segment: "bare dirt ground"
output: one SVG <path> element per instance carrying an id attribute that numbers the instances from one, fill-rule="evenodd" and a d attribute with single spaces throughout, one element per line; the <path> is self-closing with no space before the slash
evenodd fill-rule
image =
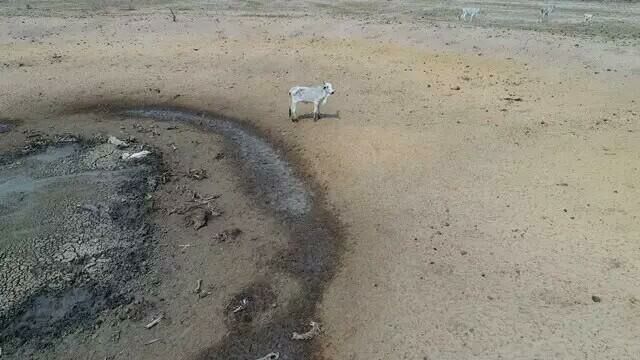
<path id="1" fill-rule="evenodd" d="M 175 177 L 155 195 L 156 246 L 141 277 L 139 292 L 129 304 L 102 312 L 92 327 L 73 328 L 48 347 L 5 348 L 3 358 L 171 359 L 223 358 L 216 349 L 248 333 L 238 329 L 228 309 L 245 295 L 265 299 L 248 322 L 254 329 L 278 319 L 320 321 L 323 331 L 308 348 L 317 359 L 640 359 L 640 301 L 639 262 L 640 66 L 640 5 L 634 2 L 560 1 L 548 24 L 536 23 L 537 4 L 527 1 L 468 3 L 482 8 L 477 24 L 463 24 L 455 19 L 463 2 L 417 1 L 298 1 L 166 2 L 93 4 L 35 1 L 0 3 L 0 123 L 16 124 L 9 133 L 0 133 L 0 151 L 21 147 L 30 131 L 135 137 L 159 150 Z M 300 317 L 289 312 L 305 295 L 305 281 L 289 272 L 273 272 L 273 263 L 291 247 L 292 229 L 252 195 L 234 161 L 220 154 L 226 151 L 221 137 L 181 123 L 176 128 L 150 120 L 77 112 L 100 105 L 134 106 L 173 106 L 228 115 L 252 126 L 281 149 L 343 228 L 344 251 L 338 268 L 313 312 Z M 322 111 L 328 115 L 316 123 L 308 119 L 294 125 L 287 119 L 288 89 L 294 85 L 310 84 L 330 80 L 338 90 Z M 198 231 L 170 211 L 188 201 L 194 194 L 221 194 L 217 203 L 223 214 Z M 277 350 L 284 359 L 302 358 L 290 347 L 268 349 L 245 343 L 245 352 L 229 350 L 227 358 L 252 360 Z M 208 179 L 196 180 L 184 175 L 192 168 L 207 170 Z M 161 313 L 166 318 L 150 330 L 143 326 Z M 595 14 L 593 24 L 581 24 L 583 13 Z M 221 234 L 232 234 L 238 228 L 241 234 L 221 243 Z M 194 293 L 198 278 L 203 280 L 204 290 Z"/>

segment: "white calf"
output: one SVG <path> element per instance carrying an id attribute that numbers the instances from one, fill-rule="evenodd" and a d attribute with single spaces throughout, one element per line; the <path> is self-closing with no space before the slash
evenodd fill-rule
<path id="1" fill-rule="evenodd" d="M 298 120 L 296 112 L 296 107 L 297 103 L 313 103 L 314 105 L 313 116 L 314 114 L 314 120 L 318 120 L 320 116 L 320 105 L 326 104 L 328 97 L 335 93 L 331 83 L 324 82 L 324 84 L 319 86 L 309 87 L 297 86 L 293 87 L 288 91 L 291 98 L 291 104 L 289 110 L 289 117 L 293 122 L 297 122 Z"/>
<path id="2" fill-rule="evenodd" d="M 593 14 L 584 14 L 584 21 L 585 23 L 590 22 L 591 22 L 593 18 Z"/>
<path id="3" fill-rule="evenodd" d="M 470 22 L 472 22 L 474 17 L 478 15 L 480 10 L 479 8 L 463 8 L 462 11 L 462 13 L 459 18 L 464 21 L 466 21 L 467 16 L 470 16 Z"/>

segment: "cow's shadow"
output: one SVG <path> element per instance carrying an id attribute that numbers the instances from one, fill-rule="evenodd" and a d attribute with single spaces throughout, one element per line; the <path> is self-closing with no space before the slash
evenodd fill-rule
<path id="1" fill-rule="evenodd" d="M 320 113 L 320 118 L 316 121 L 321 121 L 331 119 L 339 119 L 340 117 L 339 111 L 335 111 L 337 112 L 334 114 L 328 114 Z M 313 117 L 313 113 L 305 113 L 307 114 L 302 114 L 298 116 L 297 120 L 293 122 L 297 122 L 301 120 L 306 120 L 310 119 L 313 120 L 314 116 Z"/>

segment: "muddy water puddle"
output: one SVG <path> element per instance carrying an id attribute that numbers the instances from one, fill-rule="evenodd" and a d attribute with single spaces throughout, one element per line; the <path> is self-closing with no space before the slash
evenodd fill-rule
<path id="1" fill-rule="evenodd" d="M 4 283 L 13 286 L 0 301 L 0 324 L 5 330 L 0 333 L 5 355 L 29 354 L 57 341 L 72 328 L 90 329 L 100 311 L 128 303 L 137 294 L 128 281 L 137 277 L 148 247 L 157 246 L 154 232 L 148 232 L 149 219 L 144 200 L 154 189 L 158 174 L 158 159 L 136 163 L 123 163 L 119 149 L 103 140 L 91 143 L 55 144 L 20 157 L 8 157 L 0 163 L 0 197 L 7 200 L 0 208 L 0 229 L 8 240 L 0 244 L 0 275 Z M 223 340 L 189 356 L 194 359 L 256 359 L 277 351 L 281 359 L 310 359 L 319 355 L 316 341 L 292 340 L 292 333 L 305 331 L 311 321 L 318 321 L 316 308 L 326 284 L 335 273 L 341 251 L 341 230 L 334 216 L 320 205 L 322 197 L 289 161 L 284 150 L 275 146 L 257 130 L 238 121 L 200 112 L 159 108 L 140 108 L 114 111 L 106 116 L 116 114 L 127 121 L 145 119 L 185 123 L 196 129 L 221 135 L 225 143 L 225 158 L 236 165 L 234 169 L 241 188 L 264 211 L 272 215 L 286 230 L 289 243 L 276 257 L 258 260 L 266 263 L 265 274 L 227 299 L 226 307 L 219 310 L 226 321 L 212 326 L 227 328 Z M 287 302 L 277 304 L 283 295 L 277 281 L 287 278 L 294 282 L 296 290 L 286 295 Z M 26 344 L 30 351 L 18 351 Z"/>

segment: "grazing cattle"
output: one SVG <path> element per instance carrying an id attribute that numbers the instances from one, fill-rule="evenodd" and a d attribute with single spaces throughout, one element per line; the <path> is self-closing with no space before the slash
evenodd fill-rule
<path id="1" fill-rule="evenodd" d="M 464 21 L 466 21 L 468 15 L 470 18 L 470 22 L 472 22 L 474 17 L 478 15 L 480 10 L 479 8 L 463 8 L 462 11 L 462 13 L 459 18 Z"/>
<path id="2" fill-rule="evenodd" d="M 326 104 L 329 96 L 334 94 L 335 91 L 331 83 L 325 82 L 323 85 L 308 87 L 298 86 L 292 87 L 289 91 L 291 102 L 289 110 L 289 117 L 293 122 L 297 122 L 298 120 L 296 112 L 296 107 L 297 103 L 314 103 L 314 108 L 313 112 L 314 120 L 318 120 L 320 117 L 320 105 Z"/>
<path id="3" fill-rule="evenodd" d="M 549 6 L 544 6 L 544 7 L 540 9 L 540 22 L 542 22 L 546 20 L 548 20 L 549 16 L 553 13 L 555 9 L 555 5 L 547 5 Z"/>

